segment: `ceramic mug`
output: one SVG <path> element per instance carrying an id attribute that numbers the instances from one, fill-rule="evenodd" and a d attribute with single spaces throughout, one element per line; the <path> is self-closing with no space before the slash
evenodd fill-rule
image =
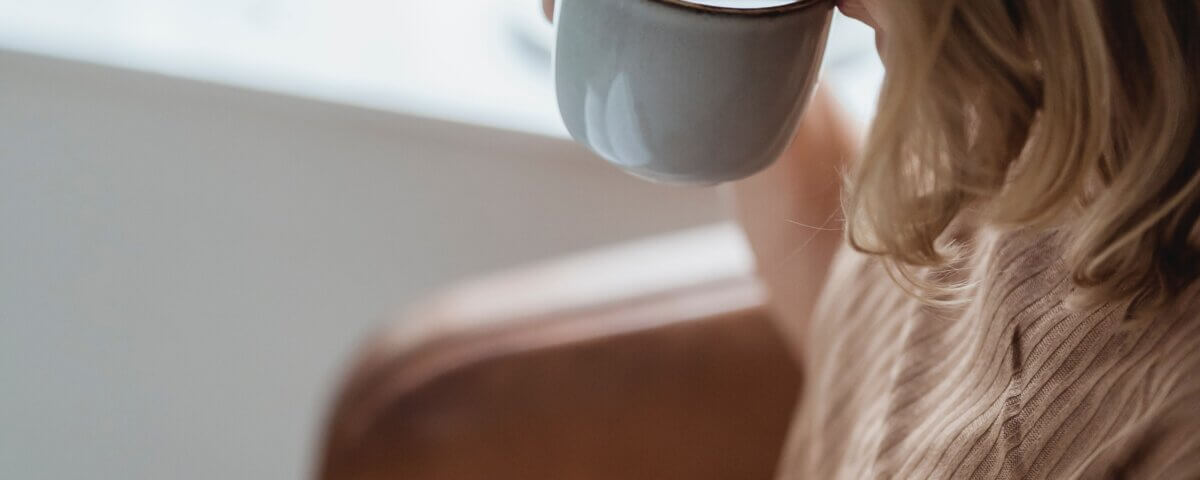
<path id="1" fill-rule="evenodd" d="M 817 81 L 833 12 L 832 0 L 557 0 L 555 13 L 556 39 L 554 58 L 555 85 L 560 113 L 571 136 L 605 159 L 636 176 L 667 183 L 712 184 L 746 177 L 770 165 L 786 148 Z"/>

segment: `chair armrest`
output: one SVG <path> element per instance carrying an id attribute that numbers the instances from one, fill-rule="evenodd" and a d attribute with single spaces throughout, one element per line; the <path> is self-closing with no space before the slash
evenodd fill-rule
<path id="1" fill-rule="evenodd" d="M 800 386 L 800 373 L 765 309 L 763 288 L 750 273 L 750 259 L 732 227 L 717 227 L 569 259 L 482 280 L 451 291 L 367 343 L 341 389 L 328 422 L 319 474 L 322 480 L 413 479 L 657 479 L 771 479 Z"/>

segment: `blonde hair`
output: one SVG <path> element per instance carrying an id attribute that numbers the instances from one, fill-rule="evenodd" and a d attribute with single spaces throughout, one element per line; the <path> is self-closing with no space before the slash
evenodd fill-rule
<path id="1" fill-rule="evenodd" d="M 895 7 L 884 20 L 886 78 L 864 156 L 850 171 L 845 208 L 849 241 L 859 250 L 883 256 L 896 271 L 912 272 L 914 267 L 944 268 L 955 256 L 942 239 L 951 223 L 967 210 L 997 225 L 1063 229 L 1065 261 L 1077 286 L 1089 302 L 1137 300 L 1139 305 L 1162 306 L 1195 280 L 1200 266 L 1197 222 L 1200 211 L 1200 134 L 1197 129 L 1200 95 L 1200 0 L 924 0 Z"/>

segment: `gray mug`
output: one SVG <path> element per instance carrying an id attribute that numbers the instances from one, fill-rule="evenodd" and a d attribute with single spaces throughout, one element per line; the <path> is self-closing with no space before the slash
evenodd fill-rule
<path id="1" fill-rule="evenodd" d="M 770 165 L 786 148 L 817 81 L 833 11 L 832 0 L 557 0 L 555 15 L 557 37 L 554 58 L 555 85 L 560 113 L 572 137 L 606 160 L 639 177 L 667 183 L 690 184 L 714 184 L 746 177 Z M 715 5 L 738 4 L 738 8 Z"/>

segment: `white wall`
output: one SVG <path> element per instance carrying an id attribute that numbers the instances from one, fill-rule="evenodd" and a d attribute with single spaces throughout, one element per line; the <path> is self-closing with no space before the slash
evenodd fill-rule
<path id="1" fill-rule="evenodd" d="M 713 191 L 656 187 L 619 174 L 567 142 L 450 124 L 0 51 L 0 479 L 284 479 L 304 477 L 323 404 L 344 357 L 359 338 L 385 314 L 456 278 L 582 248 L 713 221 L 721 218 Z"/>

